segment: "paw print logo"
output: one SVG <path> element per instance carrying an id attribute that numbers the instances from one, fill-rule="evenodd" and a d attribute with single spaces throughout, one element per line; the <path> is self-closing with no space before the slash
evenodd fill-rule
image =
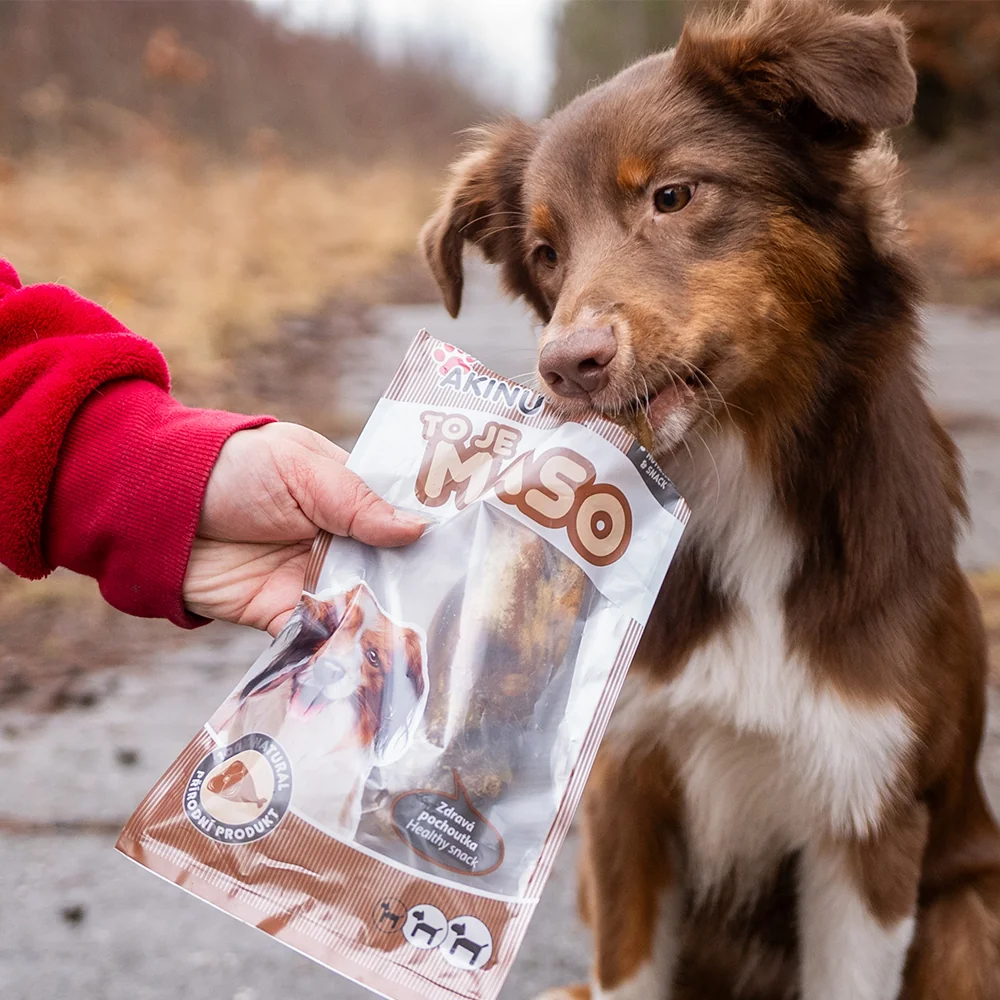
<path id="1" fill-rule="evenodd" d="M 453 369 L 457 367 L 464 372 L 469 372 L 473 370 L 476 360 L 453 345 L 444 342 L 432 352 L 432 358 L 439 366 L 440 375 L 446 375 Z"/>

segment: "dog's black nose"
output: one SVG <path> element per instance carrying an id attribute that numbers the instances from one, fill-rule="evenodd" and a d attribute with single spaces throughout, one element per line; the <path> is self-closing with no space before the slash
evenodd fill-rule
<path id="1" fill-rule="evenodd" d="M 346 672 L 344 666 L 339 662 L 321 658 L 312 665 L 312 681 L 320 688 L 339 682 L 344 678 Z"/>
<path id="2" fill-rule="evenodd" d="M 609 382 L 608 366 L 618 350 L 612 326 L 607 325 L 600 327 L 580 327 L 555 336 L 543 347 L 539 357 L 539 371 L 546 383 L 557 393 L 564 396 L 583 396 L 604 388 Z"/>

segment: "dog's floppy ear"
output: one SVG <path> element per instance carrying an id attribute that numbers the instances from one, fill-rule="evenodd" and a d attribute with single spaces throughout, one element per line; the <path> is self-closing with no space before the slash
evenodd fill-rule
<path id="1" fill-rule="evenodd" d="M 380 766 L 396 762 L 406 753 L 423 719 L 429 694 L 428 689 L 426 641 L 422 633 L 411 627 L 405 627 L 396 638 L 396 655 L 391 670 L 385 677 L 380 723 L 375 745 L 375 756 Z"/>
<path id="2" fill-rule="evenodd" d="M 686 25 L 676 51 L 675 63 L 683 72 L 720 82 L 762 108 L 792 119 L 809 102 L 828 119 L 861 136 L 909 122 L 916 94 L 916 76 L 907 58 L 905 29 L 899 18 L 885 12 L 858 15 L 837 10 L 823 0 L 755 0 L 740 17 L 721 20 L 711 18 L 694 21 Z"/>
<path id="3" fill-rule="evenodd" d="M 508 291 L 516 295 L 523 294 L 535 305 L 523 258 L 520 236 L 523 215 L 522 194 L 523 174 L 535 142 L 535 128 L 513 117 L 473 131 L 474 147 L 452 166 L 452 176 L 439 208 L 423 227 L 419 238 L 420 248 L 442 292 L 446 308 L 452 317 L 458 316 L 464 280 L 463 254 L 465 242 L 475 244 L 489 262 L 503 264 L 503 279 Z"/>
<path id="4" fill-rule="evenodd" d="M 335 631 L 343 614 L 343 608 L 338 606 L 343 600 L 339 594 L 334 600 L 323 601 L 308 593 L 303 593 L 297 615 L 302 620 L 330 634 Z"/>
<path id="5" fill-rule="evenodd" d="M 300 603 L 285 628 L 294 632 L 272 662 L 259 673 L 251 678 L 240 692 L 240 702 L 254 694 L 261 694 L 274 689 L 293 673 L 327 641 L 339 625 L 343 612 L 336 602 L 343 602 L 343 596 L 339 595 L 332 601 L 323 601 L 308 593 L 303 593 Z"/>

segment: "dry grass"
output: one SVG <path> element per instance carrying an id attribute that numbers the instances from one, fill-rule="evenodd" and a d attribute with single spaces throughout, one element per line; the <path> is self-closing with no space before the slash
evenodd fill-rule
<path id="1" fill-rule="evenodd" d="M 977 278 L 1000 277 L 1000 191 L 990 190 L 977 197 L 972 197 L 966 192 L 942 195 L 938 194 L 929 200 L 926 192 L 921 192 L 913 198 L 920 203 L 910 208 L 911 227 L 915 240 L 931 256 L 943 251 L 948 256 L 948 262 L 959 276 L 972 279 Z"/>
<path id="2" fill-rule="evenodd" d="M 416 233 L 435 196 L 431 176 L 400 162 L 358 166 L 292 166 L 276 158 L 259 163 L 225 164 L 187 156 L 181 147 L 166 147 L 161 155 L 115 167 L 82 164 L 69 157 L 31 162 L 0 162 L 0 231 L 3 235 L 2 255 L 12 261 L 24 282 L 59 281 L 102 304 L 137 333 L 157 342 L 170 364 L 176 393 L 187 403 L 270 413 L 307 422 L 332 437 L 358 431 L 331 408 L 339 338 L 371 335 L 365 302 L 419 293 L 414 255 Z M 18 581 L 0 566 L 0 695 L 18 691 L 27 668 L 36 687 L 45 677 L 43 704 L 62 697 L 79 670 L 118 661 L 149 641 L 166 642 L 170 626 L 129 620 L 103 605 L 93 582 L 61 573 L 37 584 Z M 312 336 L 304 336 L 290 317 L 304 317 Z"/>
<path id="3" fill-rule="evenodd" d="M 991 677 L 993 683 L 1000 684 L 1000 568 L 972 575 L 972 583 L 981 603 L 990 649 Z"/>
<path id="4" fill-rule="evenodd" d="M 449 73 L 448 60 L 428 50 L 399 60 L 382 58 L 357 35 L 293 30 L 246 0 L 145 0 L 141 3 L 113 0 L 5 0 L 0 5 L 0 152 L 20 158 L 43 151 L 71 153 L 83 146 L 102 157 L 130 155 L 164 141 L 182 140 L 199 145 L 215 157 L 237 157 L 265 142 L 302 161 L 321 163 L 333 156 L 364 163 L 383 158 L 445 162 L 454 150 L 456 132 L 485 116 L 485 107 Z"/>
<path id="5" fill-rule="evenodd" d="M 402 256 L 413 252 L 417 229 L 426 216 L 433 197 L 433 180 L 407 164 L 384 164 L 361 168 L 344 165 L 327 169 L 271 163 L 242 165 L 174 162 L 167 158 L 116 168 L 79 165 L 68 159 L 6 165 L 0 185 L 0 228 L 4 252 L 27 282 L 59 280 L 105 306 L 136 332 L 156 342 L 166 355 L 184 398 L 201 402 L 224 403 L 228 355 L 234 335 L 246 344 L 268 337 L 279 314 L 312 312 L 332 294 L 372 295 L 380 277 Z"/>
<path id="6" fill-rule="evenodd" d="M 929 299 L 936 301 L 1000 310 L 1000 193 L 995 185 L 1000 155 L 985 156 L 959 163 L 960 153 L 954 149 L 908 159 L 906 210 L 910 233 L 929 281 Z"/>

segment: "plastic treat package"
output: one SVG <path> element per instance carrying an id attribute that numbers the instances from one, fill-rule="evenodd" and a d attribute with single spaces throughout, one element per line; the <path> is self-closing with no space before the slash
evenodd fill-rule
<path id="1" fill-rule="evenodd" d="M 121 835 L 118 849 L 155 872 L 373 990 L 399 1000 L 455 995 L 492 999 L 500 991 L 572 818 L 622 681 L 686 521 L 688 508 L 642 446 L 620 427 L 598 418 L 570 422 L 535 393 L 489 372 L 471 358 L 421 332 L 354 447 L 349 465 L 394 505 L 422 513 L 431 523 L 421 539 L 406 549 L 374 550 L 350 540 L 320 536 L 307 566 L 304 596 L 286 627 L 143 801 Z"/>

